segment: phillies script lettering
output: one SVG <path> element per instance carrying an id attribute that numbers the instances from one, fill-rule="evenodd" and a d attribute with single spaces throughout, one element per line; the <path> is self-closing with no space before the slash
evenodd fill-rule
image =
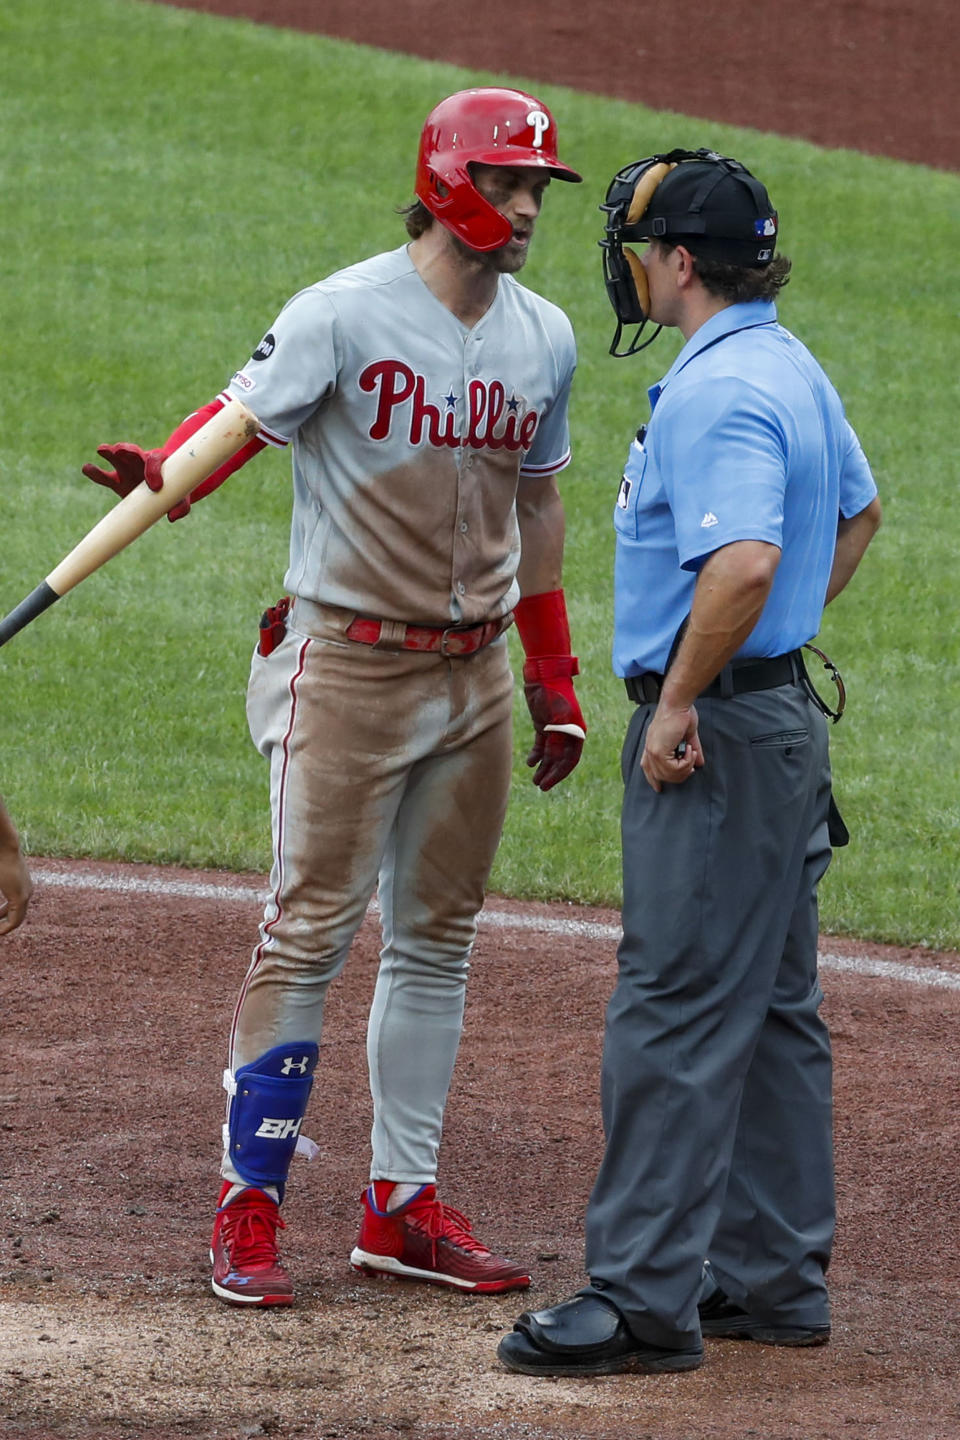
<path id="1" fill-rule="evenodd" d="M 467 430 L 465 436 L 457 432 L 455 410 L 449 406 L 442 414 L 440 407 L 426 400 L 426 379 L 405 363 L 395 360 L 383 360 L 369 364 L 358 377 L 362 391 L 377 394 L 377 413 L 368 433 L 373 440 L 384 440 L 389 436 L 395 411 L 407 405 L 410 443 L 418 446 L 426 439 L 432 446 L 456 448 L 463 447 L 528 451 L 532 443 L 539 419 L 536 410 L 520 411 L 520 404 L 513 395 L 508 399 L 505 386 L 498 379 L 488 382 L 477 379 L 470 381 L 467 393 Z"/>

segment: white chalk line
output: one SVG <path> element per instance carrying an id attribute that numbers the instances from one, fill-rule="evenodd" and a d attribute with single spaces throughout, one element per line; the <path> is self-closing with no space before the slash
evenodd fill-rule
<path id="1" fill-rule="evenodd" d="M 255 885 L 233 885 L 119 875 L 114 876 L 48 868 L 37 862 L 31 862 L 31 873 L 40 886 L 95 891 L 254 904 L 261 907 L 267 892 Z M 819 959 L 820 968 L 891 980 L 923 987 L 960 991 L 960 974 L 933 967 L 923 967 L 869 957 L 820 952 Z M 485 906 L 480 915 L 481 925 L 493 928 L 523 930 L 600 941 L 615 946 L 621 938 L 621 927 L 604 923 L 543 915 L 520 914 L 492 909 Z"/>

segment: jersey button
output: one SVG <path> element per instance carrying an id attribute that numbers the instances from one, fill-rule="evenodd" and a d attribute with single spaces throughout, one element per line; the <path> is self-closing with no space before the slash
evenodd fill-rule
<path id="1" fill-rule="evenodd" d="M 458 582 L 457 587 L 458 593 L 462 596 L 465 592 L 465 584 L 462 582 Z"/>
<path id="2" fill-rule="evenodd" d="M 460 523 L 460 529 L 461 533 L 466 533 L 468 530 L 468 524 L 465 520 Z"/>

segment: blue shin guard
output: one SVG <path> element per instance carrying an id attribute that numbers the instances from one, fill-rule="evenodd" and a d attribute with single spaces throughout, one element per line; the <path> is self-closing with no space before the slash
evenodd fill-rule
<path id="1" fill-rule="evenodd" d="M 318 1058 L 318 1045 L 313 1042 L 295 1042 L 273 1047 L 250 1064 L 239 1067 L 235 1073 L 224 1072 L 224 1085 L 230 1097 L 224 1143 L 231 1165 L 247 1184 L 260 1187 L 275 1186 L 282 1195 L 313 1081 L 313 1074 Z"/>

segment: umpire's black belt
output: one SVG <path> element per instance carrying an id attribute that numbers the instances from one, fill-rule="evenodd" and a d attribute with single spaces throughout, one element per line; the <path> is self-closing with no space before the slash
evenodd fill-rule
<path id="1" fill-rule="evenodd" d="M 738 694 L 769 689 L 792 683 L 803 684 L 804 667 L 801 652 L 796 650 L 780 656 L 757 660 L 739 660 L 727 664 L 714 681 L 703 690 L 698 698 L 729 698 Z M 647 672 L 638 676 L 625 678 L 627 696 L 635 703 L 658 703 L 665 676 L 655 672 Z"/>

